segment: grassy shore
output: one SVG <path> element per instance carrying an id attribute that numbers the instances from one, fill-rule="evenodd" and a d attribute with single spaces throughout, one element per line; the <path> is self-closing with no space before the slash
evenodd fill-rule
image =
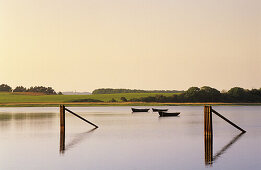
<path id="1" fill-rule="evenodd" d="M 72 102 L 76 100 L 87 99 L 99 100 L 104 102 L 108 102 L 113 99 L 117 101 L 121 101 L 119 98 L 124 97 L 128 100 L 134 98 L 146 97 L 151 96 L 159 95 L 170 96 L 174 94 L 175 93 L 127 93 L 107 94 L 103 94 L 83 95 L 46 95 L 39 93 L 16 93 L 0 92 L 0 103 L 14 103 L 25 102 L 29 103 L 36 102 L 36 103 L 43 102 Z"/>
<path id="2" fill-rule="evenodd" d="M 121 97 L 125 97 L 128 100 L 133 98 L 137 98 L 150 96 L 161 95 L 170 96 L 174 94 L 175 93 L 127 93 L 109 94 L 105 94 L 83 95 L 46 95 L 38 93 L 15 93 L 1 92 L 0 95 L 0 107 L 5 107 L 12 106 L 10 107 L 23 106 L 57 106 L 60 104 L 66 104 L 72 106 L 93 106 L 114 105 L 131 105 L 131 103 L 122 103 L 120 99 Z M 103 102 L 73 102 L 78 100 L 82 100 L 84 99 L 88 99 L 99 100 Z M 114 98 L 117 102 L 114 103 L 108 102 Z M 140 105 L 138 102 L 136 105 Z"/>
<path id="3" fill-rule="evenodd" d="M 106 94 L 84 95 L 45 95 L 41 94 L 23 93 L 5 93 L 1 92 L 0 95 L 0 107 L 57 107 L 61 104 L 68 106 L 189 106 L 212 105 L 230 105 L 228 106 L 235 105 L 261 105 L 261 103 L 155 103 L 133 102 L 120 102 L 120 97 L 124 97 L 128 99 L 144 97 L 150 96 L 161 95 L 169 96 L 174 94 L 168 93 L 130 93 L 110 94 Z M 103 102 L 72 102 L 81 99 L 91 99 L 105 101 Z M 109 102 L 113 97 L 117 102 Z"/>

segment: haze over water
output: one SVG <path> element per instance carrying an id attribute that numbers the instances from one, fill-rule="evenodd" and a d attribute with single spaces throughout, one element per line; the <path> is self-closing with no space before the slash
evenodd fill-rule
<path id="1" fill-rule="evenodd" d="M 109 169 L 120 170 L 125 169 L 129 170 L 144 169 L 167 169 L 210 169 L 252 169 L 256 170 L 261 168 L 260 160 L 261 122 L 260 106 L 218 106 L 212 107 L 248 132 L 238 137 L 240 132 L 236 129 L 215 115 L 213 117 L 214 133 L 213 144 L 213 151 L 214 163 L 205 162 L 204 135 L 203 112 L 203 106 L 169 106 L 169 111 L 181 111 L 180 117 L 167 117 L 159 118 L 156 113 L 131 113 L 130 107 L 80 107 L 68 108 L 98 125 L 98 129 L 93 130 L 93 127 L 66 112 L 66 120 L 65 141 L 64 150 L 60 150 L 59 108 L 0 108 L 0 161 L 1 159 L 0 169 L 10 170 L 11 169 L 53 169 L 57 170 L 72 169 Z"/>

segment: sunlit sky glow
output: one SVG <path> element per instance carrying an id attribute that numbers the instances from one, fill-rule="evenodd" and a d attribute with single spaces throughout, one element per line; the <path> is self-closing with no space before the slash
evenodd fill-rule
<path id="1" fill-rule="evenodd" d="M 97 88 L 107 87 L 116 88 L 154 89 L 175 89 L 182 90 L 192 86 L 200 86 L 209 85 L 220 90 L 238 86 L 251 89 L 252 88 L 261 88 L 261 0 L 255 0 L 125 0 L 0 0 L 0 84 L 5 83 L 14 87 L 21 85 L 28 87 L 35 85 L 51 86 L 58 91 L 91 91 Z"/>

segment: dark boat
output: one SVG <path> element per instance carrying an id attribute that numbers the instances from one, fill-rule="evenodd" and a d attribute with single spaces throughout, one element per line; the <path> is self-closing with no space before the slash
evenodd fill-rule
<path id="1" fill-rule="evenodd" d="M 148 109 L 141 109 L 131 108 L 132 110 L 132 112 L 148 112 L 150 110 Z"/>
<path id="2" fill-rule="evenodd" d="M 177 116 L 181 113 L 180 112 L 176 112 L 170 113 L 161 111 L 157 112 L 159 113 L 160 117 L 164 117 L 173 116 Z"/>
<path id="3" fill-rule="evenodd" d="M 152 108 L 153 112 L 166 111 L 168 111 L 168 109 L 158 109 Z"/>

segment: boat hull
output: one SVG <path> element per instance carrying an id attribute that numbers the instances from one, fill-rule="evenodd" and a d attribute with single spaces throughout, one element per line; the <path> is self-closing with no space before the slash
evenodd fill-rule
<path id="1" fill-rule="evenodd" d="M 160 112 L 158 112 L 160 117 L 164 117 L 177 116 L 181 113 L 179 112 L 177 112 L 171 113 L 159 111 Z"/>
<path id="2" fill-rule="evenodd" d="M 132 112 L 148 112 L 150 110 L 148 109 L 139 109 L 131 108 L 132 110 Z"/>
<path id="3" fill-rule="evenodd" d="M 155 112 L 164 111 L 168 111 L 168 109 L 158 109 L 152 108 L 152 111 Z"/>

